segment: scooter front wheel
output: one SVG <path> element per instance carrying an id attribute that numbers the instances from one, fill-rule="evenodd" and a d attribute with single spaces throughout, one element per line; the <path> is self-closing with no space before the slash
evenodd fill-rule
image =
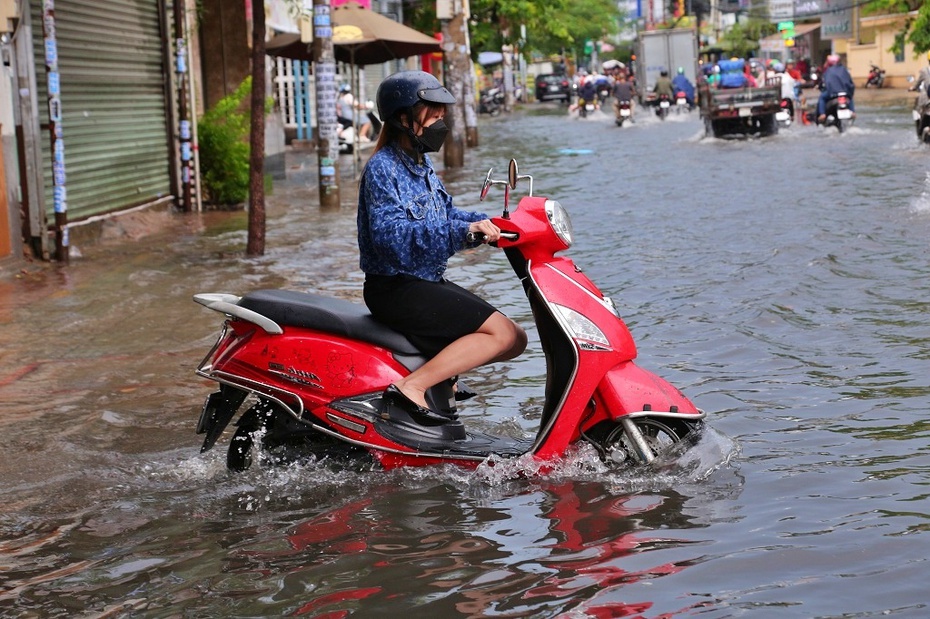
<path id="1" fill-rule="evenodd" d="M 602 459 L 606 464 L 624 466 L 646 464 L 653 458 L 668 452 L 691 433 L 693 426 L 685 422 L 671 419 L 643 417 L 630 420 L 641 436 L 645 445 L 640 445 L 627 431 L 621 423 L 612 423 L 598 446 Z M 652 458 L 644 456 L 642 452 L 643 446 L 651 451 Z"/>

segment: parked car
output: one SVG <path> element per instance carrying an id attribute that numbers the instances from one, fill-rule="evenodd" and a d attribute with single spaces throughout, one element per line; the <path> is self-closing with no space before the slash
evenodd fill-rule
<path id="1" fill-rule="evenodd" d="M 571 95 L 571 84 L 569 79 L 566 75 L 556 74 L 541 74 L 536 79 L 536 85 L 535 96 L 538 101 L 544 101 L 554 99 L 558 99 L 568 103 Z"/>

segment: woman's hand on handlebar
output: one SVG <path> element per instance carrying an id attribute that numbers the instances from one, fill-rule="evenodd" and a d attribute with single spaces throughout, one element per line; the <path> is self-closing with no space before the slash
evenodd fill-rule
<path id="1" fill-rule="evenodd" d="M 473 240 L 473 242 L 494 243 L 500 239 L 501 232 L 499 228 L 488 219 L 475 222 L 470 222 L 468 238 Z"/>

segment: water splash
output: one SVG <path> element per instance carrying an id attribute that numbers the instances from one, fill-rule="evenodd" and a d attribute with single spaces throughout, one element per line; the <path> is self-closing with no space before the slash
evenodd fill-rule
<path id="1" fill-rule="evenodd" d="M 174 466 L 143 466 L 150 481 L 156 484 L 201 484 L 217 499 L 233 499 L 243 512 L 259 512 L 271 505 L 290 500 L 296 488 L 327 492 L 391 483 L 401 486 L 426 482 L 438 482 L 478 492 L 490 487 L 497 487 L 528 479 L 550 482 L 575 481 L 596 481 L 608 484 L 617 492 L 653 491 L 704 481 L 717 471 L 730 465 L 740 451 L 736 442 L 710 427 L 705 427 L 698 441 L 693 444 L 686 443 L 659 458 L 648 467 L 633 466 L 618 468 L 606 465 L 591 445 L 582 443 L 572 447 L 562 458 L 545 462 L 527 454 L 514 458 L 489 457 L 474 470 L 454 464 L 423 467 L 408 467 L 385 472 L 374 467 L 364 470 L 345 468 L 324 458 L 310 456 L 282 464 L 258 448 L 253 448 L 254 465 L 248 470 L 237 474 L 227 471 L 223 450 L 216 450 L 181 460 Z"/>
<path id="2" fill-rule="evenodd" d="M 923 214 L 930 213 L 930 171 L 926 175 L 924 183 L 924 189 L 919 196 L 913 199 L 910 206 L 913 212 Z"/>

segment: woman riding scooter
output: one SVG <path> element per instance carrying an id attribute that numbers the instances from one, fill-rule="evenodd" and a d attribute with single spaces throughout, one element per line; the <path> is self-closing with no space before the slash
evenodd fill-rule
<path id="1" fill-rule="evenodd" d="M 437 414 L 429 408 L 424 392 L 432 386 L 481 365 L 515 357 L 525 350 L 527 339 L 524 330 L 484 300 L 443 278 L 449 258 L 458 250 L 478 244 L 466 242 L 468 233 L 483 233 L 485 242 L 497 242 L 501 231 L 483 214 L 456 209 L 426 154 L 440 149 L 448 131 L 443 121 L 447 106 L 456 100 L 431 74 L 421 71 L 402 71 L 386 78 L 377 91 L 377 106 L 385 125 L 360 181 L 358 209 L 358 239 L 361 269 L 365 272 L 364 299 L 374 318 L 407 336 L 432 358 L 428 362 L 388 387 L 384 398 L 415 418 L 429 420 Z"/>

